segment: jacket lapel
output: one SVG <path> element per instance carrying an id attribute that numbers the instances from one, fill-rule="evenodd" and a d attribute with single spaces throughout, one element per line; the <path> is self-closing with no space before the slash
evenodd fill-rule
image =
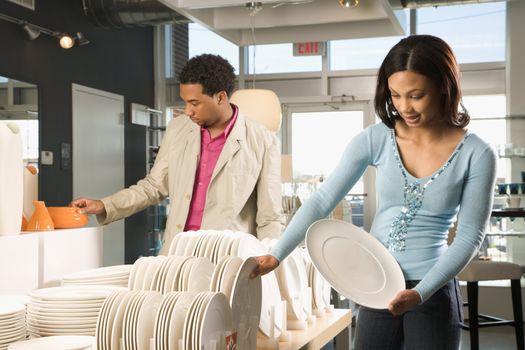
<path id="1" fill-rule="evenodd" d="M 218 159 L 211 178 L 210 185 L 214 180 L 214 179 L 239 150 L 241 144 L 245 139 L 246 130 L 245 119 L 243 115 L 239 112 L 237 119 L 225 143 L 222 151 Z"/>

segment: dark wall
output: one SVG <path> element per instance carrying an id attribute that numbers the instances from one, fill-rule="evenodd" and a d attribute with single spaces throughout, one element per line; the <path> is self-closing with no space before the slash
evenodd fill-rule
<path id="1" fill-rule="evenodd" d="M 129 121 L 129 107 L 131 102 L 154 106 L 153 28 L 110 29 L 98 27 L 84 15 L 81 0 L 38 0 L 34 11 L 0 0 L 0 12 L 52 30 L 70 33 L 82 32 L 92 43 L 67 50 L 60 48 L 56 39 L 45 35 L 31 41 L 18 25 L 0 20 L 0 75 L 35 84 L 39 87 L 40 149 L 54 152 L 54 165 L 40 167 L 40 197 L 48 205 L 67 205 L 72 198 L 72 171 L 61 169 L 59 156 L 61 143 L 72 143 L 72 83 L 78 84 L 118 94 L 125 96 L 125 120 Z M 143 127 L 132 125 L 127 122 L 125 129 L 126 166 L 125 173 L 126 187 L 134 183 L 145 175 L 145 131 Z M 146 215 L 142 213 L 126 221 L 126 261 L 132 261 L 140 249 L 131 247 L 147 229 Z"/>

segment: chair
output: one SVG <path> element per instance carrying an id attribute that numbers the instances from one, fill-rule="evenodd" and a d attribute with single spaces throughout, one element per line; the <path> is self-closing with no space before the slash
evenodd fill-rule
<path id="1" fill-rule="evenodd" d="M 282 116 L 281 105 L 278 97 L 273 91 L 264 89 L 240 89 L 233 93 L 230 99 L 232 103 L 238 106 L 241 113 L 248 118 L 253 119 L 266 127 L 270 131 L 275 133 L 280 129 Z"/>
<path id="2" fill-rule="evenodd" d="M 523 318 L 522 310 L 521 285 L 520 281 L 523 273 L 520 265 L 508 262 L 502 262 L 479 260 L 472 260 L 457 277 L 461 281 L 467 281 L 467 302 L 463 305 L 468 307 L 468 316 L 469 320 L 468 325 L 463 323 L 462 328 L 470 332 L 470 339 L 471 349 L 475 350 L 479 349 L 479 328 L 510 325 L 514 327 L 515 331 L 518 350 L 525 350 L 524 341 Z M 512 303 L 514 320 L 505 320 L 497 317 L 481 314 L 478 312 L 478 281 L 511 280 L 511 285 Z"/>

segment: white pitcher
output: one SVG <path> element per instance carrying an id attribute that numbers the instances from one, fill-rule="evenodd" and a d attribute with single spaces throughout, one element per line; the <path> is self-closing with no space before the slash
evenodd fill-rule
<path id="1" fill-rule="evenodd" d="M 17 124 L 7 122 L 0 122 L 0 236 L 20 234 L 21 228 L 22 216 L 23 208 L 23 167 L 22 142 L 20 130 Z"/>

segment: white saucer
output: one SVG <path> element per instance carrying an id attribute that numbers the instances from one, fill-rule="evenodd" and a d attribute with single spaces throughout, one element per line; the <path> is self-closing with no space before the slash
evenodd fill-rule
<path id="1" fill-rule="evenodd" d="M 403 274 L 399 265 L 395 259 L 383 245 L 369 233 L 347 222 L 336 220 L 325 219 L 317 221 L 310 226 L 306 235 L 306 245 L 314 265 L 328 282 L 341 294 L 359 304 L 370 308 L 385 309 L 392 298 L 400 291 L 405 289 L 405 282 Z"/>

